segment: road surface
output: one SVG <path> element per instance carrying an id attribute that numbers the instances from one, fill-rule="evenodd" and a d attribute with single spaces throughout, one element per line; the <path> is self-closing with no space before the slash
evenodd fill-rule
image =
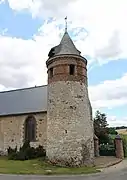
<path id="1" fill-rule="evenodd" d="M 122 169 L 122 170 L 115 172 L 105 173 L 101 173 L 92 175 L 80 176 L 64 176 L 60 177 L 56 176 L 52 177 L 54 176 L 47 176 L 49 177 L 45 176 L 21 176 L 5 175 L 0 175 L 0 180 L 127 180 L 127 169 Z"/>

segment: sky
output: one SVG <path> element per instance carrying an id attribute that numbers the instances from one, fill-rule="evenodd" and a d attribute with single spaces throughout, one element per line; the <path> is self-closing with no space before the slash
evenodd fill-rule
<path id="1" fill-rule="evenodd" d="M 47 84 L 47 71 L 45 63 L 48 57 L 48 53 L 51 48 L 59 43 L 64 32 L 65 26 L 65 22 L 64 18 L 68 16 L 68 31 L 77 48 L 88 61 L 88 67 L 87 65 L 89 86 L 88 88 L 89 94 L 93 109 L 93 115 L 98 110 L 107 115 L 107 119 L 110 126 L 120 126 L 124 125 L 127 126 L 127 25 L 126 21 L 127 13 L 127 0 L 63 0 L 65 1 L 55 0 L 50 1 L 44 0 L 0 0 L 0 91 L 22 88 Z"/>

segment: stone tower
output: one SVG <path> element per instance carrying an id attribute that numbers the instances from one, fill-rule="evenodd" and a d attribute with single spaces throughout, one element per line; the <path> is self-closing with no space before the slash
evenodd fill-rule
<path id="1" fill-rule="evenodd" d="M 48 70 L 48 98 L 47 121 L 47 148 L 46 150 L 48 158 L 51 162 L 61 165 L 78 166 L 85 165 L 89 165 L 93 164 L 94 157 L 93 128 L 93 124 L 91 114 L 91 107 L 88 95 L 87 82 L 87 61 L 76 48 L 69 35 L 66 30 L 59 45 L 52 48 L 49 53 L 49 58 L 46 63 Z"/>

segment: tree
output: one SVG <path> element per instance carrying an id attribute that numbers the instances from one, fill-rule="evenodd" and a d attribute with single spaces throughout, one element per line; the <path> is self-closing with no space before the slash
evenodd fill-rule
<path id="1" fill-rule="evenodd" d="M 107 119 L 106 114 L 102 113 L 99 111 L 97 111 L 95 115 L 94 122 L 94 131 L 95 135 L 99 138 L 101 144 L 102 143 L 107 143 L 109 142 L 108 129 Z"/>
<path id="2" fill-rule="evenodd" d="M 121 127 L 116 127 L 116 130 L 123 129 L 127 129 L 127 127 L 125 126 L 119 126 Z"/>
<path id="3" fill-rule="evenodd" d="M 109 127 L 108 129 L 108 133 L 113 135 L 117 135 L 118 134 L 116 130 L 117 129 L 113 127 Z"/>

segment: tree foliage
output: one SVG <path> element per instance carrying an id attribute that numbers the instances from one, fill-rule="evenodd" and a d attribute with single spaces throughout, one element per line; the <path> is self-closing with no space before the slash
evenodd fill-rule
<path id="1" fill-rule="evenodd" d="M 113 135 L 117 135 L 118 134 L 116 130 L 117 129 L 113 127 L 109 127 L 108 129 L 108 133 Z"/>
<path id="2" fill-rule="evenodd" d="M 94 122 L 94 131 L 95 135 L 99 138 L 101 144 L 102 143 L 108 143 L 109 141 L 108 130 L 108 126 L 106 114 L 102 113 L 99 111 L 97 111 L 95 115 Z"/>
<path id="3" fill-rule="evenodd" d="M 127 127 L 125 126 L 119 126 L 121 127 L 116 127 L 116 130 L 123 129 L 127 129 Z"/>

